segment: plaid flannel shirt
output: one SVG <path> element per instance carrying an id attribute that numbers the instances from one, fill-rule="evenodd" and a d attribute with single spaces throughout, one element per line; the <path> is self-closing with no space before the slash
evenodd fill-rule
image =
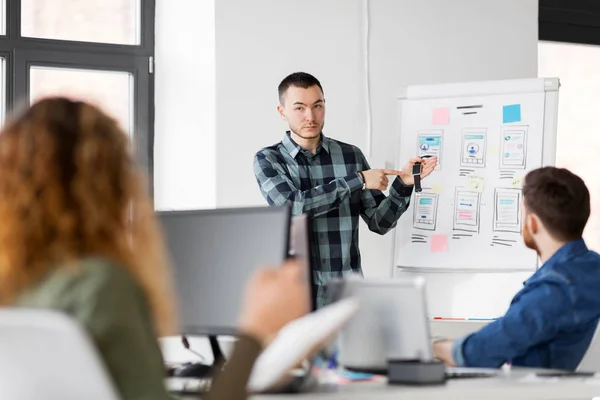
<path id="1" fill-rule="evenodd" d="M 317 296 L 317 307 L 327 304 L 326 283 L 332 278 L 350 274 L 362 274 L 359 240 L 359 214 L 372 231 L 383 235 L 394 228 L 398 219 L 408 208 L 413 187 L 405 185 L 398 177 L 390 187 L 388 198 L 379 190 L 362 190 L 363 183 L 358 172 L 370 169 L 365 157 L 357 147 L 320 135 L 322 139 L 314 155 L 301 147 L 292 140 L 288 131 L 281 142 L 257 152 L 254 159 L 254 172 L 262 194 L 270 205 L 291 205 L 293 215 L 307 213 L 312 220 L 312 257 L 313 275 Z"/>

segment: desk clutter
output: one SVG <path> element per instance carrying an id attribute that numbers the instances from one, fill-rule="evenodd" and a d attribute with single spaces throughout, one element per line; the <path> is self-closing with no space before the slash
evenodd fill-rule
<path id="1" fill-rule="evenodd" d="M 330 279 L 327 285 L 328 305 L 317 310 L 313 302 L 312 312 L 287 324 L 264 349 L 255 362 L 246 389 L 258 399 L 264 394 L 275 394 L 274 400 L 286 399 L 286 394 L 305 393 L 318 397 L 364 390 L 374 388 L 381 393 L 402 393 L 420 388 L 440 396 L 464 385 L 475 393 L 482 387 L 507 386 L 534 388 L 533 397 L 547 398 L 539 393 L 551 393 L 544 385 L 551 382 L 563 387 L 567 381 L 600 382 L 593 374 L 560 371 L 554 376 L 514 369 L 448 368 L 434 357 L 432 339 L 459 339 L 494 322 L 496 318 L 447 318 L 441 315 L 429 319 L 425 293 L 425 280 L 421 275 L 390 279 L 365 279 L 354 276 Z M 208 336 L 215 361 L 223 356 L 217 341 L 218 336 L 235 336 L 241 287 L 255 265 L 275 264 L 292 255 L 306 267 L 307 290 L 314 290 L 315 284 L 310 261 L 310 218 L 291 217 L 290 209 L 272 207 L 194 212 L 166 212 L 159 215 L 176 265 L 175 278 L 180 288 L 196 287 L 195 281 L 204 283 L 198 290 L 183 290 L 179 293 L 182 306 L 182 336 Z M 178 365 L 167 380 L 167 386 L 172 393 L 182 395 L 205 393 L 211 385 L 210 365 L 190 365 Z M 223 251 L 227 256 L 222 259 L 212 258 L 213 248 L 200 249 L 197 243 L 207 243 L 216 246 L 226 242 L 226 249 L 236 248 L 240 251 Z M 239 274 L 231 267 L 240 264 L 253 266 Z M 323 357 L 319 351 L 326 348 L 336 350 Z M 260 226 L 266 233 L 257 236 L 255 229 Z M 585 394 L 596 391 L 590 384 Z M 216 300 L 220 304 L 219 309 L 211 306 Z M 276 232 L 269 238 L 268 231 Z M 201 313 L 196 305 L 204 307 Z"/>

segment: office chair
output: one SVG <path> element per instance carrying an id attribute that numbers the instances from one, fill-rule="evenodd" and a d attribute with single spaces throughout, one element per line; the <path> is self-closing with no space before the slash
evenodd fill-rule
<path id="1" fill-rule="evenodd" d="M 0 375 L 2 383 L 0 387 L 0 399 L 8 399 L 31 400 L 43 398 L 47 400 L 118 400 L 118 396 L 109 376 L 94 347 L 81 327 L 72 319 L 66 315 L 55 311 L 14 308 L 0 308 Z"/>
<path id="2" fill-rule="evenodd" d="M 589 345 L 585 353 L 576 370 L 576 371 L 587 372 L 600 372 L 600 322 L 596 328 L 595 332 Z"/>

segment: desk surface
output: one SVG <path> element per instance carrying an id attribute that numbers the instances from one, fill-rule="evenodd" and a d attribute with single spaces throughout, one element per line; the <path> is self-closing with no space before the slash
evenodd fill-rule
<path id="1" fill-rule="evenodd" d="M 356 399 L 364 400 L 433 399 L 458 399 L 462 400 L 499 399 L 579 399 L 591 400 L 594 396 L 600 396 L 600 377 L 587 378 L 577 377 L 549 378 L 536 378 L 534 374 L 536 370 L 526 369 L 514 369 L 502 372 L 499 376 L 489 378 L 476 378 L 450 379 L 445 385 L 435 386 L 423 386 L 417 387 L 389 385 L 385 381 L 381 382 L 354 383 L 342 385 L 327 392 L 281 395 L 256 395 L 251 397 L 252 400 L 287 400 L 303 398 L 337 400 Z"/>

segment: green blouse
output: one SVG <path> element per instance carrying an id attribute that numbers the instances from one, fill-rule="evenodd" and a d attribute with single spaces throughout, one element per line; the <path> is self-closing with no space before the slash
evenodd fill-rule
<path id="1" fill-rule="evenodd" d="M 104 259 L 88 258 L 75 265 L 54 270 L 22 294 L 17 301 L 17 306 L 55 309 L 69 314 L 83 326 L 94 342 L 123 400 L 172 400 L 165 388 L 164 381 L 166 376 L 163 359 L 154 331 L 151 314 L 143 292 L 126 269 Z M 231 359 L 224 371 L 215 381 L 210 394 L 206 395 L 205 399 L 227 399 L 231 400 L 246 399 L 246 384 L 253 364 L 261 349 L 259 343 L 252 338 L 241 336 Z"/>

